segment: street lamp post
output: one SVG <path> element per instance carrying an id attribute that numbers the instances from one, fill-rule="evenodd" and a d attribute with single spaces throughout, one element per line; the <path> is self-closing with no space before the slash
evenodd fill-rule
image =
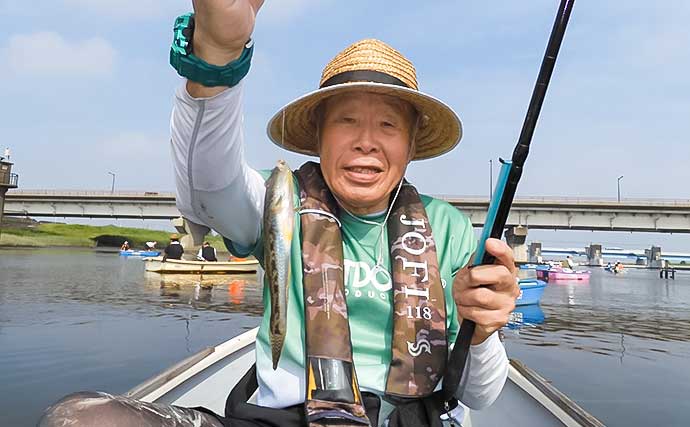
<path id="1" fill-rule="evenodd" d="M 109 171 L 108 174 L 110 174 L 112 177 L 111 190 L 111 194 L 115 193 L 114 192 L 115 180 L 115 173 Z"/>
<path id="2" fill-rule="evenodd" d="M 620 202 L 621 200 L 620 182 L 621 180 L 624 176 L 622 175 L 617 178 L 617 201 Z"/>
<path id="3" fill-rule="evenodd" d="M 490 196 L 489 200 L 491 201 L 492 197 L 493 187 L 493 160 L 491 159 L 489 160 L 490 168 Z"/>

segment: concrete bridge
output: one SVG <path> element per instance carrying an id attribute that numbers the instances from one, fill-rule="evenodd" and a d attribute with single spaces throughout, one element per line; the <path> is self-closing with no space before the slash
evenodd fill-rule
<path id="1" fill-rule="evenodd" d="M 608 199 L 551 197 L 519 197 L 514 202 L 507 222 L 506 239 L 515 250 L 517 259 L 527 260 L 526 237 L 529 229 L 613 231 L 677 233 L 690 233 L 690 200 L 648 199 L 624 199 L 620 201 Z M 5 197 L 5 215 L 43 217 L 121 218 L 126 219 L 172 219 L 180 216 L 175 204 L 175 194 L 163 192 L 100 192 L 96 191 L 10 190 Z M 477 228 L 483 226 L 488 206 L 488 199 L 479 197 L 437 196 L 466 213 Z"/>
<path id="2" fill-rule="evenodd" d="M 634 264 L 645 265 L 651 267 L 662 267 L 662 261 L 667 261 L 676 264 L 690 264 L 690 253 L 662 251 L 660 247 L 654 246 L 648 249 L 626 249 L 614 247 L 604 247 L 599 244 L 592 244 L 587 247 L 572 248 L 565 248 L 543 247 L 540 242 L 532 242 L 529 246 L 529 260 L 532 262 L 538 262 L 540 256 L 563 258 L 569 256 L 574 257 L 584 257 L 588 260 L 588 265 L 602 265 L 607 261 L 619 260 Z"/>

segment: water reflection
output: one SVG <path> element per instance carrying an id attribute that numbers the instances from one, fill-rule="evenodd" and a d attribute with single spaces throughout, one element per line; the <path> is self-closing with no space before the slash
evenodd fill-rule
<path id="1" fill-rule="evenodd" d="M 152 291 L 158 290 L 162 303 L 169 307 L 190 305 L 197 309 L 225 312 L 240 311 L 244 313 L 259 315 L 263 314 L 262 289 L 256 274 L 246 274 L 228 275 L 220 274 L 208 275 L 186 274 L 161 274 L 149 272 L 144 273 L 144 286 Z"/>
<path id="2" fill-rule="evenodd" d="M 659 354 L 688 355 L 685 346 L 679 347 L 663 343 L 687 343 L 690 339 L 690 274 L 673 281 L 659 280 L 654 271 L 632 270 L 624 276 L 616 276 L 594 269 L 590 283 L 574 281 L 553 282 L 548 284 L 542 300 L 543 322 L 530 322 L 530 328 L 521 328 L 525 324 L 518 321 L 527 314 L 517 312 L 509 327 L 515 333 L 506 333 L 506 340 L 518 340 L 521 345 L 540 347 L 553 346 L 619 358 L 622 362 L 624 356 L 633 356 L 652 360 Z M 634 339 L 635 345 L 629 345 Z"/>
<path id="3" fill-rule="evenodd" d="M 146 275 L 141 260 L 124 258 L 112 253 L 98 253 L 88 250 L 0 250 L 0 397 L 0 426 L 34 425 L 42 410 L 61 396 L 77 390 L 99 390 L 121 393 L 184 358 L 206 347 L 220 343 L 258 325 L 262 311 L 262 288 L 255 275 L 235 276 L 174 276 Z"/>
<path id="4" fill-rule="evenodd" d="M 529 305 L 517 306 L 511 314 L 509 319 L 508 328 L 513 329 L 520 329 L 526 327 L 532 327 L 544 323 L 545 319 L 545 315 L 540 305 L 538 304 L 533 304 Z"/>

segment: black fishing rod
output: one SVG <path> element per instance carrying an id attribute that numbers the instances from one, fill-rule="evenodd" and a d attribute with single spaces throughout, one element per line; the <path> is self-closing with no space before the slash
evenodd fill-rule
<path id="1" fill-rule="evenodd" d="M 488 238 L 501 238 L 505 227 L 508 216 L 523 170 L 537 122 L 573 6 L 575 0 L 561 0 L 552 30 L 518 141 L 510 161 L 500 160 L 502 164 L 500 174 L 489 207 L 482 233 L 475 256 L 475 265 L 493 264 L 495 258 L 485 251 L 485 243 Z M 455 396 L 460 397 L 461 393 L 457 393 L 466 363 L 472 338 L 475 328 L 475 323 L 470 320 L 463 320 L 461 327 L 448 363 L 448 367 L 443 382 L 443 396 L 446 401 Z"/>

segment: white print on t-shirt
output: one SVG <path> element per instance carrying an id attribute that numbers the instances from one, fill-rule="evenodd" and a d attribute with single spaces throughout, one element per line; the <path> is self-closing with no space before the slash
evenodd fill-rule
<path id="1" fill-rule="evenodd" d="M 346 297 L 351 295 L 357 298 L 365 297 L 372 298 L 379 298 L 383 300 L 387 300 L 389 291 L 393 288 L 390 276 L 381 272 L 365 262 L 344 259 L 344 276 Z"/>

